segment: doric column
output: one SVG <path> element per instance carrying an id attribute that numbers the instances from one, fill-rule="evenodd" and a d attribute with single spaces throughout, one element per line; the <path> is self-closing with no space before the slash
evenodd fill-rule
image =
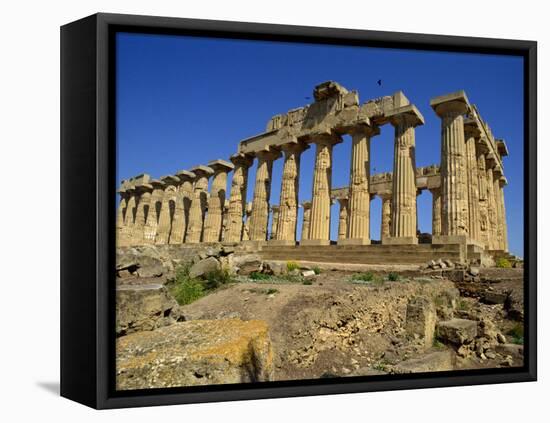
<path id="1" fill-rule="evenodd" d="M 193 194 L 193 182 L 196 176 L 194 173 L 184 170 L 182 170 L 175 174 L 179 179 L 180 182 L 177 188 L 177 194 L 174 214 L 172 220 L 172 227 L 169 242 L 171 244 L 180 244 L 184 242 L 188 221 L 188 217 Z"/>
<path id="2" fill-rule="evenodd" d="M 139 196 L 132 238 L 132 245 L 140 245 L 144 244 L 144 233 L 147 216 L 150 210 L 151 199 L 153 187 L 151 184 L 146 183 L 136 186 L 136 191 Z"/>
<path id="3" fill-rule="evenodd" d="M 208 167 L 214 170 L 209 199 L 208 200 L 208 212 L 204 224 L 204 229 L 203 242 L 219 242 L 221 239 L 222 219 L 223 209 L 225 203 L 227 183 L 227 174 L 234 168 L 233 164 L 223 160 L 216 160 L 208 163 Z"/>
<path id="4" fill-rule="evenodd" d="M 314 139 L 316 146 L 316 156 L 313 181 L 312 203 L 308 239 L 302 241 L 302 245 L 330 245 L 330 220 L 332 172 L 332 151 L 335 144 L 343 142 L 339 136 L 325 135 L 321 135 Z"/>
<path id="5" fill-rule="evenodd" d="M 496 164 L 493 170 L 493 190 L 495 197 L 495 218 L 496 226 L 495 249 L 504 250 L 503 235 L 503 228 L 501 204 L 501 194 L 500 179 L 502 176 L 502 169 L 500 165 Z"/>
<path id="6" fill-rule="evenodd" d="M 481 132 L 476 120 L 472 119 L 465 120 L 466 164 L 467 171 L 468 207 L 469 237 L 479 242 L 482 242 L 481 236 L 479 198 L 479 183 L 478 166 L 476 154 L 476 144 L 479 139 Z"/>
<path id="7" fill-rule="evenodd" d="M 369 190 L 370 182 L 370 140 L 372 136 L 379 133 L 378 128 L 371 127 L 364 125 L 359 125 L 351 129 L 350 134 L 352 138 L 352 147 L 350 177 L 347 234 L 344 238 L 339 238 L 339 244 L 354 244 L 361 245 L 370 244 L 370 194 Z"/>
<path id="8" fill-rule="evenodd" d="M 309 235 L 309 230 L 311 214 L 311 202 L 303 202 L 302 205 L 304 211 L 303 214 L 303 222 L 302 226 L 301 243 L 305 240 L 307 240 Z"/>
<path id="9" fill-rule="evenodd" d="M 310 147 L 302 143 L 292 142 L 283 145 L 282 149 L 284 153 L 284 163 L 281 186 L 278 222 L 276 228 L 276 232 L 272 232 L 273 244 L 280 245 L 295 245 L 296 241 L 296 234 L 298 207 L 300 163 L 301 153 Z"/>
<path id="10" fill-rule="evenodd" d="M 270 207 L 271 209 L 271 213 L 272 217 L 270 235 L 270 239 L 273 239 L 276 235 L 279 222 L 280 214 L 280 209 L 278 205 L 274 205 Z"/>
<path id="11" fill-rule="evenodd" d="M 124 223 L 122 230 L 120 246 L 127 246 L 132 245 L 133 239 L 133 233 L 135 218 L 137 211 L 137 206 L 138 196 L 136 191 L 135 186 L 130 186 L 126 191 L 128 198 L 125 216 Z"/>
<path id="12" fill-rule="evenodd" d="M 225 240 L 225 236 L 227 227 L 227 223 L 229 208 L 229 201 L 230 200 L 226 199 L 223 207 L 222 218 L 221 240 L 223 243 Z"/>
<path id="13" fill-rule="evenodd" d="M 246 205 L 245 210 L 245 214 L 243 226 L 242 241 L 246 241 L 250 240 L 250 218 L 252 210 L 252 204 L 253 203 L 249 202 Z"/>
<path id="14" fill-rule="evenodd" d="M 441 235 L 441 190 L 439 186 L 438 188 L 434 188 L 430 189 L 432 196 L 432 237 Z"/>
<path id="15" fill-rule="evenodd" d="M 169 243 L 172 225 L 172 218 L 175 212 L 177 197 L 177 186 L 179 183 L 179 178 L 175 176 L 170 175 L 160 178 L 165 184 L 164 194 L 162 201 L 155 241 L 155 244 L 160 245 Z"/>
<path id="16" fill-rule="evenodd" d="M 502 240 L 501 249 L 508 253 L 509 250 L 508 243 L 507 226 L 506 211 L 504 197 L 504 186 L 507 185 L 507 180 L 503 175 L 499 179 L 499 192 L 500 196 L 499 196 L 501 219 L 500 217 L 502 228 Z"/>
<path id="17" fill-rule="evenodd" d="M 116 246 L 123 246 L 124 242 L 123 238 L 124 236 L 125 215 L 126 215 L 129 197 L 129 195 L 125 188 L 121 188 L 118 192 L 120 196 L 120 200 L 119 205 L 117 209 L 116 232 Z"/>
<path id="18" fill-rule="evenodd" d="M 196 176 L 194 182 L 193 197 L 189 214 L 189 220 L 186 238 L 186 243 L 198 243 L 202 241 L 204 217 L 207 206 L 208 179 L 214 172 L 214 170 L 206 166 L 201 165 L 190 169 Z"/>
<path id="19" fill-rule="evenodd" d="M 487 185 L 487 195 L 488 217 L 488 245 L 490 250 L 494 250 L 498 249 L 497 236 L 497 207 L 495 199 L 494 182 L 493 168 L 494 168 L 496 164 L 493 153 L 489 153 L 487 156 L 486 168 L 487 178 L 486 177 Z"/>
<path id="20" fill-rule="evenodd" d="M 476 146 L 476 154 L 478 174 L 479 209 L 479 218 L 480 240 L 483 245 L 487 248 L 489 248 L 489 238 L 490 228 L 488 214 L 487 179 L 486 158 L 485 154 L 486 150 L 483 143 L 478 143 Z"/>
<path id="21" fill-rule="evenodd" d="M 340 243 L 347 238 L 348 230 L 348 218 L 349 214 L 348 205 L 348 198 L 337 198 L 340 207 L 339 214 L 338 237 L 338 243 Z"/>
<path id="22" fill-rule="evenodd" d="M 468 176 L 466 156 L 466 147 L 464 137 L 464 121 L 463 116 L 470 108 L 468 100 L 464 91 L 435 98 L 430 101 L 430 105 L 442 120 L 441 163 L 442 233 L 436 243 L 461 242 L 467 242 L 469 232 L 468 191 L 467 186 Z"/>
<path id="23" fill-rule="evenodd" d="M 258 159 L 254 195 L 252 205 L 252 209 L 249 228 L 251 241 L 266 241 L 268 230 L 269 206 L 271 186 L 271 181 L 273 161 L 280 157 L 280 152 L 266 146 L 266 150 L 261 151 L 256 153 Z"/>
<path id="24" fill-rule="evenodd" d="M 384 243 L 384 240 L 390 237 L 391 229 L 391 221 L 392 215 L 391 211 L 392 203 L 392 193 L 385 193 L 380 195 L 382 201 L 382 205 L 381 214 L 382 212 L 381 221 L 381 226 L 380 235 L 382 243 Z"/>
<path id="25" fill-rule="evenodd" d="M 148 211 L 144 228 L 144 237 L 143 244 L 153 244 L 155 243 L 158 225 L 164 194 L 165 183 L 161 180 L 153 179 L 150 183 L 153 188 Z"/>
<path id="26" fill-rule="evenodd" d="M 232 180 L 230 195 L 226 229 L 224 236 L 224 242 L 237 242 L 241 241 L 243 234 L 243 220 L 245 215 L 247 190 L 248 170 L 252 163 L 252 158 L 241 153 L 237 153 L 229 158 L 235 167 Z"/>
<path id="27" fill-rule="evenodd" d="M 417 231 L 416 206 L 417 189 L 416 184 L 415 141 L 415 127 L 424 123 L 424 118 L 413 104 L 395 109 L 389 116 L 391 122 L 395 129 L 394 154 L 394 162 L 392 180 L 392 211 L 390 237 L 383 240 L 387 244 L 418 244 Z"/>

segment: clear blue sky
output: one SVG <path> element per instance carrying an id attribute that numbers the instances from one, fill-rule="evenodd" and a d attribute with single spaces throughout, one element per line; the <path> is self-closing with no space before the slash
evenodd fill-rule
<path id="1" fill-rule="evenodd" d="M 358 90 L 361 102 L 401 90 L 425 117 L 425 125 L 416 129 L 416 147 L 417 167 L 440 163 L 440 120 L 429 106 L 429 98 L 463 89 L 492 129 L 495 136 L 506 140 L 510 154 L 504 161 L 505 174 L 509 182 L 505 195 L 510 251 L 523 257 L 523 61 L 520 57 L 303 44 L 158 35 L 119 34 L 117 39 L 117 181 L 142 173 L 158 177 L 219 158 L 226 159 L 236 152 L 239 141 L 262 132 L 271 116 L 310 103 L 314 86 L 327 80 L 337 81 L 348 89 Z M 392 171 L 393 127 L 386 125 L 371 143 L 371 173 Z M 334 150 L 333 188 L 349 184 L 350 140 L 347 136 Z M 299 201 L 311 200 L 314 147 L 302 155 Z M 419 224 L 421 232 L 431 232 L 431 193 L 424 191 L 418 198 Z M 381 199 L 371 201 L 371 238 L 380 239 Z M 278 204 L 283 160 L 274 163 L 271 203 Z M 332 207 L 331 238 L 337 239 L 338 204 Z M 252 200 L 255 171 L 254 165 L 249 172 L 248 202 Z M 382 86 L 377 85 L 378 78 L 382 80 Z M 301 212 L 298 235 L 301 229 Z"/>

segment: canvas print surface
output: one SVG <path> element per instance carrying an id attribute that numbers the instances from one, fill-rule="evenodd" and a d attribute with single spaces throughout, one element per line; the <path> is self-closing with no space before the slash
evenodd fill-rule
<path id="1" fill-rule="evenodd" d="M 524 131 L 523 58 L 512 56 L 127 33 L 116 34 L 116 144 L 117 148 L 116 289 L 116 389 L 126 390 L 434 372 L 523 367 Z"/>

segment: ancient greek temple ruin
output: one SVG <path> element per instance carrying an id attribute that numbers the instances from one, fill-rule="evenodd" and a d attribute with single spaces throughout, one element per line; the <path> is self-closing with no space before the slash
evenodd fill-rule
<path id="1" fill-rule="evenodd" d="M 415 127 L 424 124 L 424 117 L 402 92 L 360 103 L 358 93 L 347 89 L 335 82 L 329 81 L 314 87 L 314 103 L 271 117 L 265 132 L 241 141 L 235 154 L 227 160 L 216 160 L 157 179 L 144 174 L 122 181 L 117 218 L 117 245 L 224 243 L 255 243 L 260 248 L 312 248 L 316 246 L 370 246 L 370 202 L 377 195 L 382 201 L 381 245 L 402 246 L 423 244 L 464 246 L 473 251 L 508 251 L 504 188 L 507 183 L 502 159 L 509 154 L 504 140 L 494 138 L 490 128 L 463 91 L 432 98 L 429 104 L 441 122 L 441 163 L 417 168 L 415 160 Z M 371 174 L 370 140 L 379 134 L 382 125 L 392 125 L 395 131 L 393 173 Z M 349 187 L 332 188 L 332 157 L 334 148 L 349 148 L 351 157 Z M 312 193 L 306 193 L 307 201 L 299 203 L 300 155 L 308 148 L 316 149 Z M 424 190 L 430 190 L 433 200 L 431 237 L 419 234 L 417 220 L 417 196 Z M 330 240 L 331 206 L 335 201 L 340 204 L 338 240 Z M 253 198 L 246 199 L 249 169 L 257 161 Z M 275 160 L 284 160 L 281 182 L 272 181 L 272 168 Z M 280 197 L 276 205 L 271 204 L 271 185 L 281 183 Z M 301 236 L 297 236 L 298 207 L 303 207 Z M 350 147 L 343 143 L 343 135 L 351 135 Z M 231 188 L 228 196 L 225 189 L 231 175 Z"/>

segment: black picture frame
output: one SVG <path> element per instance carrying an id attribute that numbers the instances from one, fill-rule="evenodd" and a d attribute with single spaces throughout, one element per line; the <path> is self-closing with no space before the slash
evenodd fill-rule
<path id="1" fill-rule="evenodd" d="M 279 25 L 99 13 L 61 27 L 61 395 L 97 409 L 328 394 L 533 381 L 537 378 L 537 324 L 536 320 L 537 262 L 536 177 L 537 121 L 537 43 L 527 41 Z M 114 107 L 115 103 L 113 38 L 116 31 L 131 31 L 143 33 L 196 35 L 214 37 L 299 42 L 457 52 L 470 52 L 520 56 L 524 58 L 524 79 L 525 199 L 525 343 L 524 366 L 520 368 L 496 369 L 295 381 L 115 392 L 114 387 L 114 308 L 115 224 L 115 161 L 116 157 Z"/>

